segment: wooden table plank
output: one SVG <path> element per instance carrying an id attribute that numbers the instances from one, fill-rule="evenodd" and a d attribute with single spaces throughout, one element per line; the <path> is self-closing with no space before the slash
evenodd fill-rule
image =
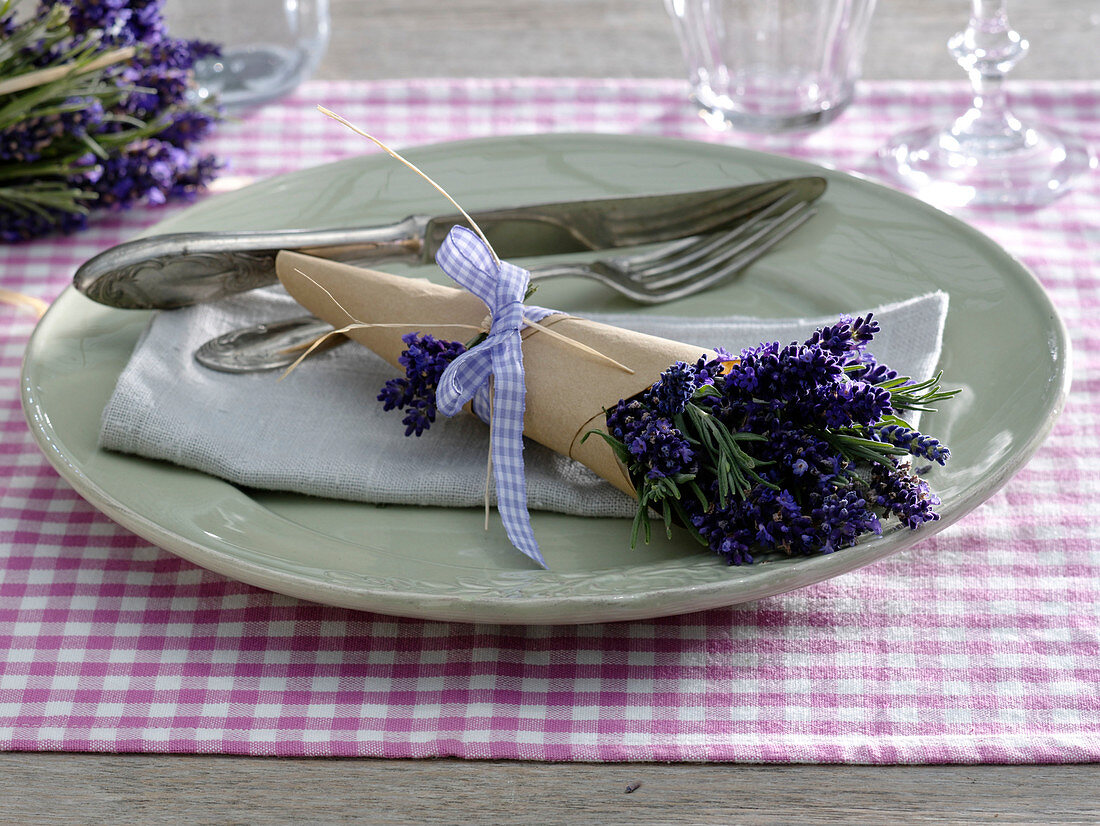
<path id="1" fill-rule="evenodd" d="M 188 756 L 36 754 L 0 756 L 0 823 L 48 823 L 58 826 L 85 823 L 325 823 L 364 822 L 379 826 L 410 826 L 414 824 L 536 824 L 552 826 L 636 823 L 720 825 L 742 822 L 757 824 L 1004 823 L 1084 824 L 1100 822 L 1095 766 L 933 766 L 913 767 L 654 764 L 557 764 L 493 761 L 340 759 L 330 760 Z"/>

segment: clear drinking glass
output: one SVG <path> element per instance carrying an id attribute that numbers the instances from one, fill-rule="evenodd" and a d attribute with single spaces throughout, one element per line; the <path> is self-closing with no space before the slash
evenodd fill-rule
<path id="1" fill-rule="evenodd" d="M 875 7 L 875 0 L 664 0 L 681 46 L 692 86 L 691 97 L 711 125 L 767 132 L 806 129 L 821 126 L 837 117 L 852 100 L 856 81 L 860 77 L 868 27 Z"/>
<path id="2" fill-rule="evenodd" d="M 927 125 L 897 136 L 880 153 L 886 175 L 894 182 L 914 191 L 919 197 L 942 208 L 967 207 L 1040 207 L 1068 192 L 1077 180 L 1096 167 L 1096 160 L 1083 141 L 1047 125 L 1022 122 L 1010 109 L 1004 87 L 1006 74 L 1025 56 L 1029 45 L 1009 24 L 1006 0 L 971 0 L 971 16 L 967 27 L 949 40 L 948 50 L 970 77 L 973 94 L 971 106 L 951 123 Z"/>
<path id="3" fill-rule="evenodd" d="M 169 0 L 165 5 L 165 20 L 172 37 L 207 41 L 221 45 L 221 57 L 203 59 L 194 69 L 201 96 L 215 95 L 230 110 L 267 102 L 290 92 L 316 69 L 327 47 L 330 27 L 328 0 Z"/>

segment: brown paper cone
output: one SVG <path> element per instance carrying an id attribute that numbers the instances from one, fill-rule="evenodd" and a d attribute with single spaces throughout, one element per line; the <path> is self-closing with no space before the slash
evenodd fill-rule
<path id="1" fill-rule="evenodd" d="M 636 493 L 624 468 L 602 437 L 583 438 L 590 430 L 605 430 L 604 410 L 647 389 L 675 361 L 694 362 L 703 352 L 699 347 L 570 316 L 556 314 L 539 323 L 632 369 L 632 375 L 552 336 L 527 328 L 522 332 L 526 389 L 525 436 L 582 463 L 623 492 Z M 487 307 L 479 298 L 464 290 L 284 251 L 279 253 L 276 264 L 278 276 L 292 296 L 311 312 L 338 328 L 357 322 L 369 324 L 402 324 L 407 326 L 362 328 L 348 334 L 396 366 L 405 346 L 400 336 L 415 331 L 448 340 L 469 341 L 487 318 Z"/>

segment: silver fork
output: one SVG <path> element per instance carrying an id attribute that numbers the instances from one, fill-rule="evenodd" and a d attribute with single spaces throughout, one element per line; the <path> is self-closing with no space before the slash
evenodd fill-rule
<path id="1" fill-rule="evenodd" d="M 789 196 L 779 200 L 733 230 L 677 240 L 644 253 L 620 256 L 578 264 L 551 264 L 529 267 L 532 282 L 566 276 L 590 278 L 599 281 L 638 303 L 659 304 L 688 296 L 715 287 L 741 272 L 813 216 L 816 209 Z M 296 360 L 304 348 L 332 331 L 332 326 L 312 315 L 256 325 L 226 333 L 208 341 L 195 351 L 194 358 L 205 367 L 222 372 L 243 373 L 286 368 Z M 348 341 L 345 336 L 330 335 L 314 352 L 332 348 Z"/>
<path id="2" fill-rule="evenodd" d="M 659 304 L 685 297 L 718 285 L 742 271 L 815 214 L 816 209 L 788 194 L 742 224 L 728 231 L 683 239 L 666 244 L 650 252 L 609 258 L 578 264 L 551 264 L 530 268 L 532 282 L 563 276 L 576 276 L 597 280 L 636 302 L 644 304 Z"/>

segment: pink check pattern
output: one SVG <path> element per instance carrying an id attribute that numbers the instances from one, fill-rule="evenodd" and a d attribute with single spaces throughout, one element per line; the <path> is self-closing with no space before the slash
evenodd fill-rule
<path id="1" fill-rule="evenodd" d="M 479 626 L 415 621 L 313 605 L 230 581 L 147 544 L 94 510 L 60 480 L 32 443 L 17 402 L 21 354 L 34 321 L 14 308 L 0 308 L 0 748 L 10 750 L 197 752 L 276 755 L 508 758 L 547 760 L 674 760 L 897 763 L 1090 761 L 1100 757 L 1100 466 L 1100 181 L 1095 173 L 1083 189 L 1042 212 L 972 221 L 1036 271 L 1069 325 L 1075 349 L 1075 381 L 1067 409 L 1030 465 L 976 513 L 909 551 L 827 583 L 749 605 L 646 622 L 570 627 Z M 915 122 L 949 118 L 966 100 L 961 85 L 866 83 L 855 106 L 838 121 L 800 143 L 713 133 L 688 109 L 682 84 L 673 81 L 427 80 L 307 84 L 294 96 L 223 129 L 211 148 L 234 164 L 228 175 L 258 178 L 364 152 L 362 141 L 312 113 L 321 102 L 398 147 L 481 135 L 558 131 L 627 132 L 746 144 L 869 174 L 875 149 L 892 133 Z M 78 237 L 0 248 L 0 286 L 47 299 L 57 296 L 81 261 L 167 215 L 174 207 L 109 216 Z M 1020 113 L 1039 113 L 1100 146 L 1100 84 L 1020 84 L 1013 88 Z"/>

